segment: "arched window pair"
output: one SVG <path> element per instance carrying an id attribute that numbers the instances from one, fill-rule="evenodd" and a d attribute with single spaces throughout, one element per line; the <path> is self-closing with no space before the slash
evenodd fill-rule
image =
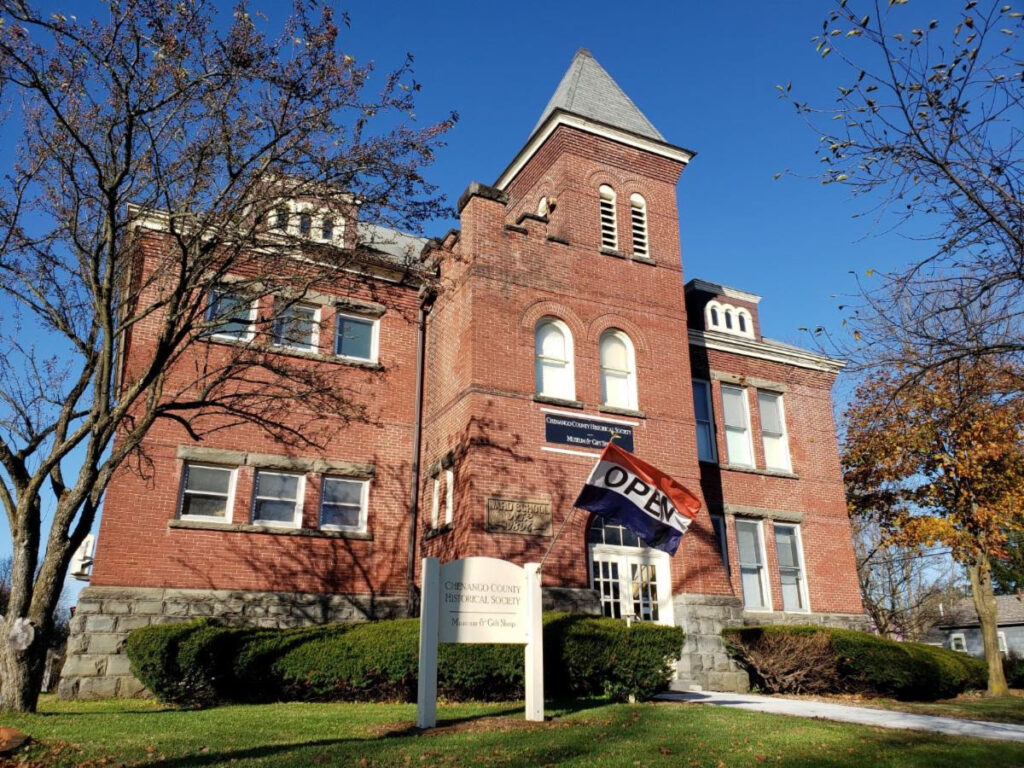
<path id="1" fill-rule="evenodd" d="M 608 185 L 601 185 L 599 189 L 600 209 L 601 247 L 617 251 L 619 247 L 616 213 L 616 192 Z M 641 195 L 635 193 L 630 196 L 630 222 L 632 238 L 633 255 L 646 258 L 649 254 L 647 216 L 646 202 Z"/>
<path id="2" fill-rule="evenodd" d="M 535 335 L 536 390 L 539 395 L 566 400 L 575 400 L 575 386 L 573 344 L 572 335 L 565 323 L 558 319 L 547 317 L 538 322 Z M 635 361 L 634 348 L 628 336 L 620 330 L 608 329 L 601 336 L 599 349 L 600 355 L 601 395 L 603 405 L 632 410 L 637 408 Z"/>

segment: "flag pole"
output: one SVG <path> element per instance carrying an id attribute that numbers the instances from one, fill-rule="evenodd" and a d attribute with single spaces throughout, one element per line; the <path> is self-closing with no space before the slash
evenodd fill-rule
<path id="1" fill-rule="evenodd" d="M 569 521 L 573 516 L 577 508 L 574 504 L 557 531 L 540 563 L 541 571 L 543 568 L 544 564 L 551 553 L 555 544 L 560 537 Z M 622 436 L 620 432 L 612 428 L 608 444 Z"/>

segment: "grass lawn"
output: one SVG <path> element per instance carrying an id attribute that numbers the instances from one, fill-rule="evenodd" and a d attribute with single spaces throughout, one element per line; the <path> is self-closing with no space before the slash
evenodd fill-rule
<path id="1" fill-rule="evenodd" d="M 771 765 L 818 767 L 915 766 L 962 768 L 967 764 L 993 768 L 1024 764 L 1024 747 L 1020 744 L 981 741 L 783 717 L 708 706 L 656 703 L 634 705 L 586 702 L 548 709 L 549 722 L 529 725 L 522 718 L 521 703 L 440 706 L 438 729 L 422 734 L 413 727 L 414 705 L 344 704 L 288 704 L 226 706 L 204 711 L 178 711 L 147 701 L 60 702 L 45 696 L 36 715 L 5 716 L 2 723 L 30 733 L 35 743 L 3 766 L 160 765 L 169 767 L 214 766 L 416 765 L 573 766 L 709 766 L 713 768 Z"/>

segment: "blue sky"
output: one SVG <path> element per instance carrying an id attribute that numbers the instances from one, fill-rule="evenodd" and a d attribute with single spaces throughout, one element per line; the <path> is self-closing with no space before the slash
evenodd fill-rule
<path id="1" fill-rule="evenodd" d="M 586 46 L 668 140 L 698 152 L 679 182 L 680 232 L 685 280 L 698 276 L 763 295 L 761 317 L 765 335 L 807 347 L 813 341 L 798 328 L 824 326 L 837 332 L 844 316 L 837 308 L 857 288 L 851 273 L 895 267 L 922 255 L 925 246 L 894 233 L 873 233 L 870 219 L 853 217 L 869 206 L 838 186 L 823 187 L 817 179 L 816 136 L 778 95 L 775 85 L 791 81 L 795 97 L 828 107 L 846 75 L 836 58 L 821 60 L 809 39 L 819 31 L 830 4 L 822 1 L 720 3 L 714 2 L 516 2 L 386 2 L 358 0 L 346 5 L 353 25 L 344 35 L 344 48 L 359 60 L 373 59 L 382 72 L 400 64 L 407 52 L 414 56 L 416 77 L 422 84 L 417 115 L 422 123 L 438 121 L 455 109 L 461 118 L 427 176 L 454 202 L 470 181 L 492 183 L 523 144 L 577 49 Z M 45 5 L 83 18 L 95 3 L 50 1 Z M 941 18 L 960 4 L 939 0 L 928 3 L 927 11 Z M 428 222 L 426 234 L 443 234 L 455 221 Z M 255 2 L 275 20 L 285 3 Z M 1 135 L 0 157 L 9 156 L 16 136 Z M 0 534 L 0 556 L 9 551 L 8 537 Z M 841 383 L 836 392 L 842 401 L 850 387 Z"/>

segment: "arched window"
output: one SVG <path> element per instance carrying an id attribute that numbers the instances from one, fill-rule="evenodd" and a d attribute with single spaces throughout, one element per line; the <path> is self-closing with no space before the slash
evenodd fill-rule
<path id="1" fill-rule="evenodd" d="M 719 316 L 717 308 L 713 307 L 709 308 L 710 318 L 710 325 L 713 327 L 717 327 L 719 324 Z"/>
<path id="2" fill-rule="evenodd" d="M 535 335 L 536 391 L 541 395 L 567 400 L 575 400 L 572 336 L 567 326 L 561 321 L 554 318 L 544 318 L 537 325 Z"/>
<path id="3" fill-rule="evenodd" d="M 596 515 L 590 524 L 587 537 L 591 572 L 591 585 L 600 595 L 603 615 L 612 618 L 630 618 L 666 624 L 672 624 L 672 606 L 670 580 L 670 559 L 667 553 L 647 547 L 645 542 L 623 526 Z"/>
<path id="4" fill-rule="evenodd" d="M 632 231 L 633 253 L 636 256 L 648 257 L 648 233 L 646 204 L 643 197 L 638 194 L 633 194 L 630 198 L 631 221 Z"/>
<path id="5" fill-rule="evenodd" d="M 616 250 L 618 246 L 616 214 L 615 206 L 616 196 L 614 191 L 609 185 L 602 185 L 599 189 L 600 201 L 601 247 Z"/>
<path id="6" fill-rule="evenodd" d="M 621 331 L 612 329 L 604 332 L 600 340 L 600 356 L 602 400 L 604 405 L 633 410 L 637 408 L 635 365 L 634 349 L 629 337 Z"/>
<path id="7" fill-rule="evenodd" d="M 725 327 L 730 330 L 734 329 L 733 328 L 733 314 L 731 310 L 726 310 L 724 313 L 725 323 Z"/>

